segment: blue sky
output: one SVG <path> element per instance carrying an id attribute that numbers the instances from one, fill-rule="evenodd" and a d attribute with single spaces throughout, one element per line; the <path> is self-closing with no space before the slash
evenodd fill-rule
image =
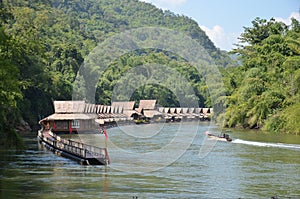
<path id="1" fill-rule="evenodd" d="M 300 21 L 299 11 L 300 7 L 300 0 L 142 0 L 151 3 L 156 6 L 165 10 L 169 10 L 177 14 L 183 14 L 197 21 L 199 25 L 206 33 L 215 44 L 219 48 L 223 50 L 229 50 L 233 48 L 233 44 L 238 42 L 237 37 L 244 31 L 243 27 L 251 27 L 251 22 L 257 17 L 263 18 L 268 20 L 272 17 L 279 21 L 285 22 L 286 24 L 290 23 L 290 18 L 293 17 Z"/>

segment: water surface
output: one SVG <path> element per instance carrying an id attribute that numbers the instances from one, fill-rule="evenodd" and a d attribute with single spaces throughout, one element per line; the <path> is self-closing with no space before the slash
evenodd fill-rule
<path id="1" fill-rule="evenodd" d="M 256 132 L 233 131 L 231 135 L 234 139 L 232 143 L 222 142 L 216 142 L 206 156 L 202 158 L 199 154 L 201 147 L 208 141 L 203 133 L 207 130 L 215 131 L 208 123 L 187 123 L 183 124 L 146 125 L 116 128 L 108 130 L 109 138 L 108 146 L 111 157 L 111 165 L 107 167 L 101 166 L 82 166 L 71 160 L 59 157 L 48 151 L 39 148 L 35 133 L 24 134 L 27 149 L 22 151 L 1 151 L 0 162 L 0 198 L 7 198 L 123 198 L 131 198 L 135 197 L 142 198 L 269 198 L 273 196 L 289 198 L 300 198 L 300 137 L 289 135 L 275 135 Z M 105 139 L 99 135 L 90 135 L 71 135 L 74 139 L 79 138 L 95 145 L 105 145 Z M 186 142 L 192 140 L 189 146 L 182 155 L 175 159 L 168 166 L 162 166 L 161 162 L 172 160 L 172 154 L 182 150 L 177 146 L 186 146 Z M 171 150 L 164 155 L 153 155 L 169 143 L 171 143 Z M 118 153 L 121 148 L 124 152 L 139 155 L 125 157 Z M 144 172 L 143 168 L 150 168 L 151 172 Z M 146 159 L 150 156 L 154 159 Z"/>

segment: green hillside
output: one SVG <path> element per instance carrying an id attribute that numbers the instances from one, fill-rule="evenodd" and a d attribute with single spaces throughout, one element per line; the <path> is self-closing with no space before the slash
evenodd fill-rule
<path id="1" fill-rule="evenodd" d="M 15 133 L 9 134 L 20 122 L 22 118 L 32 126 L 36 124 L 39 119 L 53 112 L 52 100 L 72 100 L 73 84 L 77 74 L 82 64 L 95 47 L 113 36 L 128 30 L 144 27 L 160 27 L 174 30 L 189 36 L 207 51 L 222 73 L 227 95 L 219 98 L 220 106 L 224 101 L 227 107 L 227 112 L 219 117 L 224 119 L 224 124 L 229 127 L 241 126 L 247 128 L 264 128 L 273 132 L 299 133 L 299 99 L 299 28 L 299 22 L 295 19 L 290 27 L 273 20 L 267 21 L 253 21 L 253 27 L 245 28 L 245 32 L 241 36 L 241 41 L 245 43 L 234 52 L 240 57 L 241 66 L 235 68 L 228 54 L 217 49 L 197 23 L 188 17 L 177 15 L 169 11 L 163 11 L 150 4 L 133 0 L 0 0 L 0 74 L 1 78 L 0 87 L 0 131 L 3 136 L 16 137 Z M 169 66 L 187 79 L 197 97 L 189 97 L 201 106 L 211 107 L 210 95 L 221 96 L 217 88 L 215 93 L 210 93 L 205 82 L 204 70 L 202 75 L 186 60 L 173 52 L 156 49 L 141 49 L 123 55 L 113 62 L 96 83 L 95 103 L 110 104 L 113 90 L 122 74 L 137 66 L 152 63 Z M 131 100 L 156 98 L 161 106 L 179 106 L 179 101 L 170 89 L 154 84 L 141 86 L 133 93 Z M 183 90 L 186 85 L 178 85 Z M 176 82 L 176 78 L 168 80 Z"/>
<path id="2" fill-rule="evenodd" d="M 19 119 L 23 118 L 33 126 L 40 118 L 53 112 L 52 105 L 52 100 L 66 100 L 72 98 L 72 84 L 81 65 L 88 54 L 100 43 L 110 37 L 126 30 L 143 27 L 162 27 L 182 32 L 192 38 L 205 48 L 216 63 L 223 67 L 231 64 L 231 59 L 223 52 L 216 48 L 195 21 L 185 16 L 180 16 L 168 11 L 163 11 L 150 4 L 133 0 L 32 0 L 28 1 L 22 0 L 0 0 L 1 12 L 0 44 L 1 50 L 1 123 L 0 128 L 1 132 L 11 129 L 19 123 Z M 198 97 L 199 104 L 203 106 L 209 106 L 207 89 L 197 73 L 185 60 L 169 52 L 162 52 L 155 49 L 138 52 L 134 52 L 130 55 L 123 55 L 121 64 L 117 61 L 112 64 L 111 68 L 121 68 L 113 73 L 113 78 L 109 71 L 100 79 L 97 88 L 96 103 L 109 104 L 111 99 L 111 89 L 124 70 L 133 67 L 141 63 L 150 63 L 156 60 L 160 60 L 160 64 L 170 64 L 190 81 Z M 163 106 L 173 106 L 178 105 L 178 101 L 173 98 L 169 90 L 155 85 L 149 85 L 145 94 L 145 88 L 139 89 L 134 95 L 134 99 L 159 97 Z M 159 91 L 160 97 L 156 96 Z"/>

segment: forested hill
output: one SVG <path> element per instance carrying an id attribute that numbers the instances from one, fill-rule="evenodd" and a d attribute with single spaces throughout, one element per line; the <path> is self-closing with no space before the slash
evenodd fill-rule
<path id="1" fill-rule="evenodd" d="M 84 59 L 98 44 L 113 35 L 129 29 L 141 27 L 154 26 L 164 27 L 183 32 L 199 42 L 204 47 L 220 66 L 225 66 L 231 63 L 230 58 L 223 52 L 216 48 L 195 21 L 185 16 L 180 16 L 168 11 L 163 11 L 150 4 L 134 0 L 0 0 L 0 43 L 1 53 L 0 116 L 0 132 L 7 131 L 14 128 L 21 118 L 33 125 L 42 117 L 53 112 L 52 100 L 70 100 L 72 93 L 72 85 L 78 70 Z M 111 89 L 114 81 L 121 74 L 114 74 L 114 78 L 109 74 L 99 81 L 97 93 L 101 93 L 96 97 L 98 103 L 106 104 L 110 102 Z M 188 64 L 182 61 L 174 66 L 179 70 L 183 71 L 184 75 L 191 80 L 202 105 L 205 105 L 205 94 L 201 94 L 201 88 L 205 92 L 205 85 L 197 80 L 192 78 L 195 72 Z M 144 58 L 143 62 L 151 62 L 151 59 L 165 60 L 169 63 L 174 61 L 163 52 L 149 52 L 150 56 Z M 165 100 L 163 105 L 176 105 L 176 100 L 166 88 L 160 98 Z M 141 59 L 136 55 L 125 63 L 123 67 L 134 67 L 133 63 Z M 148 95 L 144 93 L 145 97 L 153 97 L 151 93 L 156 93 L 162 89 L 150 86 Z M 135 93 L 137 99 L 141 98 L 142 90 Z"/>
<path id="2" fill-rule="evenodd" d="M 226 96 L 220 96 L 220 92 L 216 90 L 215 96 L 219 96 L 220 104 L 226 104 L 226 113 L 219 115 L 219 119 L 227 127 L 262 128 L 272 132 L 282 132 L 300 134 L 300 82 L 300 40 L 300 22 L 294 19 L 290 27 L 274 20 L 255 19 L 252 23 L 253 27 L 246 27 L 244 33 L 240 35 L 241 45 L 233 52 L 239 56 L 241 65 L 237 67 L 231 67 L 231 60 L 227 54 L 216 48 L 195 21 L 185 16 L 179 16 L 169 11 L 163 11 L 150 4 L 132 0 L 0 0 L 0 131 L 0 147 L 8 139 L 13 141 L 16 135 L 13 130 L 20 122 L 21 118 L 33 125 L 41 118 L 53 113 L 52 100 L 71 100 L 73 91 L 72 87 L 77 73 L 81 65 L 92 50 L 99 44 L 112 36 L 127 30 L 143 27 L 163 27 L 182 32 L 197 41 L 204 47 L 219 66 L 226 91 Z M 137 66 L 147 66 L 147 63 L 156 63 L 162 66 L 168 65 L 181 74 L 190 84 L 195 95 L 190 96 L 185 93 L 186 84 L 176 84 L 176 88 L 182 91 L 181 95 L 198 102 L 199 106 L 211 106 L 208 88 L 202 75 L 184 59 L 172 53 L 154 49 L 142 49 L 142 50 L 125 54 L 111 64 L 98 81 L 95 95 L 96 103 L 111 104 L 112 91 L 122 74 Z M 176 95 L 166 87 L 154 85 L 143 85 L 134 92 L 130 100 L 149 99 L 157 99 L 161 106 L 180 106 Z M 137 83 L 132 81 L 126 83 L 129 87 Z M 171 82 L 177 82 L 176 77 L 172 77 Z"/>
<path id="3" fill-rule="evenodd" d="M 134 0 L 45 0 L 32 0 L 28 1 L 20 0 L 15 0 L 10 3 L 13 8 L 13 13 L 23 17 L 38 31 L 43 31 L 43 36 L 54 38 L 59 36 L 63 37 L 55 43 L 71 41 L 76 42 L 78 39 L 77 43 L 91 49 L 91 47 L 81 41 L 89 41 L 94 44 L 102 41 L 113 34 L 129 29 L 152 26 L 164 27 L 184 32 L 196 40 L 220 63 L 226 65 L 228 60 L 221 60 L 227 56 L 214 46 L 205 33 L 194 20 L 186 16 L 181 16 L 168 11 L 164 11 L 151 4 Z"/>
<path id="4" fill-rule="evenodd" d="M 99 42 L 106 38 L 108 33 L 113 33 L 122 31 L 126 29 L 153 26 L 160 26 L 178 30 L 185 32 L 193 38 L 197 40 L 210 52 L 219 53 L 214 45 L 200 28 L 195 21 L 185 16 L 180 16 L 168 11 L 161 10 L 150 4 L 134 0 L 91 0 L 83 1 L 79 0 L 71 1 L 61 1 L 53 0 L 52 3 L 53 7 L 61 9 L 70 17 L 70 23 L 74 26 L 70 28 L 80 28 L 81 33 L 85 36 L 95 41 Z"/>

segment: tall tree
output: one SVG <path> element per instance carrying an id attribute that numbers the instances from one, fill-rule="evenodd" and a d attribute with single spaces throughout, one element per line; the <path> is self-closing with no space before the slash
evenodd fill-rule
<path id="1" fill-rule="evenodd" d="M 243 65 L 233 70 L 232 69 L 234 80 L 227 80 L 236 84 L 227 84 L 230 88 L 231 92 L 228 98 L 228 106 L 226 116 L 228 126 L 240 126 L 252 128 L 260 128 L 265 126 L 265 129 L 276 132 L 283 131 L 293 133 L 299 133 L 300 129 L 291 128 L 286 126 L 288 118 L 294 117 L 292 115 L 286 116 L 289 106 L 299 103 L 299 99 L 298 78 L 300 69 L 299 54 L 299 22 L 294 19 L 290 27 L 273 19 L 268 20 L 257 18 L 252 22 L 253 27 L 247 27 L 241 35 L 240 40 L 242 44 L 232 52 L 240 55 Z M 299 118 L 296 114 L 294 119 Z"/>

